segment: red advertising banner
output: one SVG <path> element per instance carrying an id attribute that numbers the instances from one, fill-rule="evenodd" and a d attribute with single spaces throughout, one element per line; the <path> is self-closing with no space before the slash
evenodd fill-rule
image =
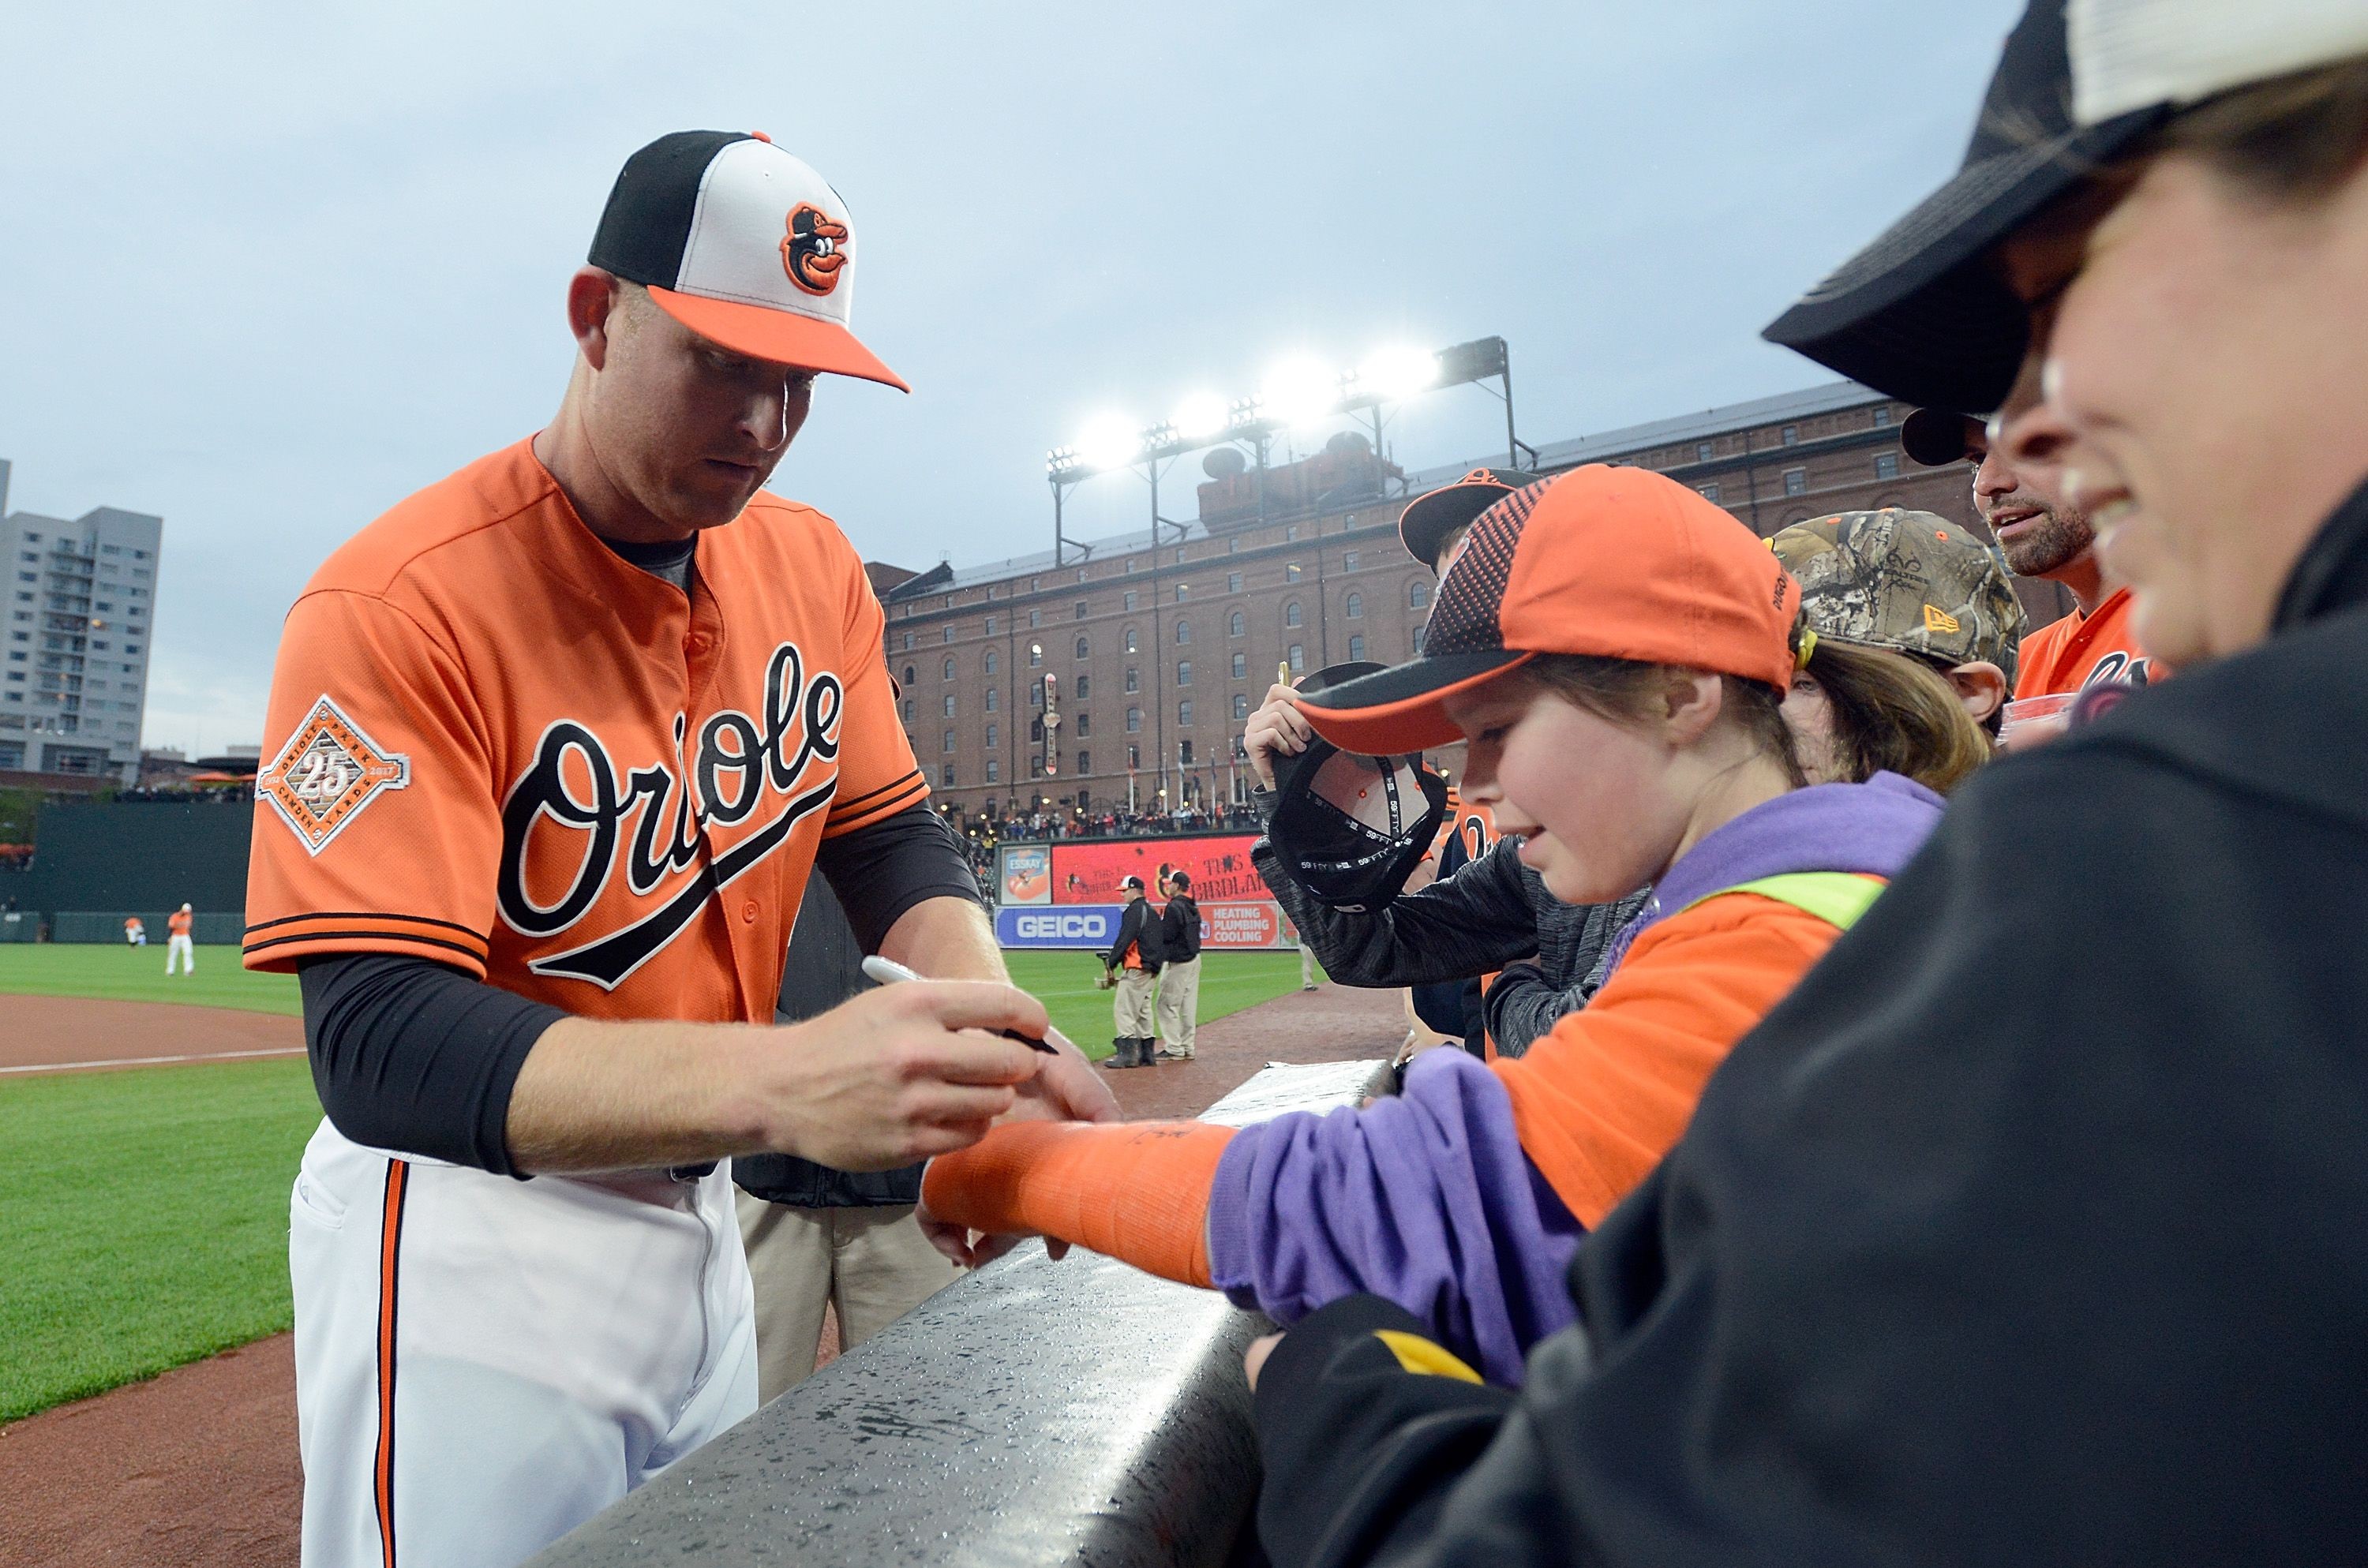
<path id="1" fill-rule="evenodd" d="M 1122 903 L 1118 882 L 1128 874 L 1141 877 L 1150 896 L 1157 898 L 1156 878 L 1166 870 L 1182 869 L 1191 878 L 1191 894 L 1202 903 L 1236 900 L 1265 900 L 1271 896 L 1251 865 L 1249 851 L 1256 835 L 1108 840 L 1055 841 L 1052 846 L 1052 894 L 1054 903 Z"/>
<path id="2" fill-rule="evenodd" d="M 1282 924 L 1278 905 L 1270 902 L 1201 904 L 1203 946 L 1212 949 L 1266 949 L 1289 946 L 1282 937 Z"/>

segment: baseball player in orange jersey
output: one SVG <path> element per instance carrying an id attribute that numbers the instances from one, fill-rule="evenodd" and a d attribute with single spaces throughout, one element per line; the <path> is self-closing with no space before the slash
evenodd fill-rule
<path id="1" fill-rule="evenodd" d="M 168 917 L 167 977 L 173 976 L 176 960 L 183 973 L 194 973 L 193 915 L 192 906 L 186 903 Z"/>
<path id="2" fill-rule="evenodd" d="M 251 874 L 246 964 L 301 972 L 312 1067 L 327 1117 L 307 1149 L 290 1203 L 306 1564 L 490 1568 L 520 1561 L 755 1407 L 751 1294 L 724 1160 L 772 1150 L 852 1170 L 887 1168 L 967 1145 L 1006 1113 L 1114 1118 L 1116 1105 L 1064 1040 L 1046 1055 L 994 1031 L 1049 1032 L 1042 1007 L 1010 987 L 961 847 L 936 814 L 892 708 L 879 608 L 855 551 L 826 517 L 758 491 L 803 421 L 817 371 L 901 384 L 846 328 L 858 244 L 844 202 L 811 168 L 758 136 L 682 131 L 628 160 L 565 303 L 580 356 L 553 423 L 406 500 L 331 555 L 289 615 L 275 676 Z M 939 980 L 878 990 L 795 1027 L 769 1027 L 803 886 L 819 867 L 867 946 Z"/>

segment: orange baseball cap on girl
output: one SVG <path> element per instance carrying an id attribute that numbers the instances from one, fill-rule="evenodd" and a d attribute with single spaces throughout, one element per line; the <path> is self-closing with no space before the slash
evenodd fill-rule
<path id="1" fill-rule="evenodd" d="M 1800 590 L 1767 545 L 1744 524 L 1683 484 L 1645 469 L 1588 465 L 1512 492 L 1477 517 L 1463 551 L 1440 584 L 1420 655 L 1408 663 L 1304 697 L 1299 709 L 1320 735 L 1345 750 L 1371 756 L 1413 752 L 1461 740 L 1445 703 L 1543 653 L 1582 654 L 1698 669 L 1756 680 L 1783 691 L 1795 669 L 1792 641 Z"/>

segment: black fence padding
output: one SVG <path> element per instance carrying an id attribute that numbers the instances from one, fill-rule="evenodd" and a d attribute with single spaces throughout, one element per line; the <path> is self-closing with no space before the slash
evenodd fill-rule
<path id="1" fill-rule="evenodd" d="M 137 912 L 151 922 L 151 941 L 164 940 L 163 927 L 149 916 L 149 910 L 172 911 L 187 901 L 199 911 L 238 915 L 245 910 L 248 857 L 255 807 L 249 801 L 168 802 L 74 802 L 45 804 L 40 811 L 31 865 L 0 877 L 0 903 L 13 897 L 20 910 Z M 113 939 L 121 940 L 119 915 Z"/>

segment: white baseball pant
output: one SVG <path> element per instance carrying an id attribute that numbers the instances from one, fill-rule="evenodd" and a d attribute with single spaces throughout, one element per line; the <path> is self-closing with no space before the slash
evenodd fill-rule
<path id="1" fill-rule="evenodd" d="M 527 1181 L 358 1146 L 324 1121 L 308 1145 L 291 1199 L 290 1272 L 294 1289 L 300 1445 L 305 1475 L 302 1540 L 304 1568 L 510 1568 L 757 1408 L 757 1374 L 751 1292 L 726 1165 L 695 1181 L 654 1172 Z"/>

